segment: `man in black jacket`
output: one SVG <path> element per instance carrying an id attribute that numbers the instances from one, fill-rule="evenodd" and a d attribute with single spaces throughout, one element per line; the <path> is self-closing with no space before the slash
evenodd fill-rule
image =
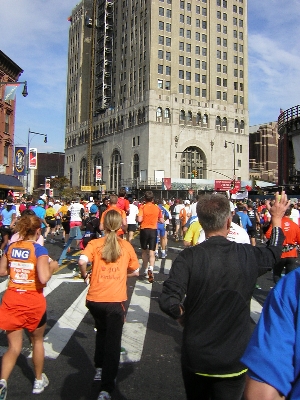
<path id="1" fill-rule="evenodd" d="M 173 318 L 178 320 L 184 325 L 181 364 L 186 393 L 188 400 L 240 400 L 244 389 L 246 367 L 240 361 L 249 339 L 251 331 L 250 318 L 250 302 L 257 278 L 271 268 L 280 259 L 284 237 L 280 227 L 281 220 L 289 204 L 284 191 L 280 198 L 277 193 L 275 203 L 270 209 L 273 227 L 270 243 L 267 247 L 255 247 L 248 244 L 239 244 L 226 239 L 231 221 L 230 203 L 224 196 L 217 194 L 200 196 L 197 207 L 197 215 L 206 235 L 206 241 L 198 245 L 183 250 L 173 263 L 169 277 L 164 283 L 160 301 L 160 308 Z"/>

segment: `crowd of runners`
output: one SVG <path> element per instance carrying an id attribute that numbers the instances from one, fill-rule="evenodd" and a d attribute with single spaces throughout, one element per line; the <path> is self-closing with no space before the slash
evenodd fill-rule
<path id="1" fill-rule="evenodd" d="M 7 332 L 8 350 L 3 357 L 0 384 L 0 400 L 6 398 L 8 379 L 22 348 L 22 328 L 29 331 L 33 345 L 33 360 L 36 377 L 32 393 L 40 394 L 50 382 L 43 371 L 44 352 L 41 345 L 46 323 L 46 303 L 42 297 L 43 288 L 59 265 L 49 257 L 44 241 L 54 244 L 56 236 L 61 234 L 66 247 L 71 250 L 70 231 L 76 229 L 73 249 L 80 251 L 79 262 L 81 277 L 89 286 L 86 303 L 95 321 L 96 333 L 95 358 L 95 380 L 101 380 L 100 400 L 111 399 L 119 365 L 122 329 L 125 317 L 126 285 L 127 276 L 144 276 L 151 284 L 154 280 L 154 268 L 157 258 L 167 258 L 168 240 L 182 241 L 186 248 L 174 261 L 169 278 L 165 281 L 160 301 L 161 309 L 184 326 L 182 356 L 182 371 L 188 399 L 204 399 L 241 400 L 244 391 L 247 360 L 240 361 L 249 340 L 249 304 L 258 276 L 272 269 L 275 284 L 280 281 L 283 271 L 288 274 L 297 268 L 298 247 L 300 243 L 299 212 L 300 204 L 288 202 L 285 194 L 266 200 L 230 201 L 224 194 L 199 195 L 194 199 L 155 199 L 152 191 L 146 191 L 142 199 L 127 198 L 125 190 L 121 189 L 118 195 L 113 194 L 98 201 L 86 201 L 76 198 L 69 201 L 49 198 L 44 195 L 38 199 L 31 197 L 19 201 L 10 196 L 0 206 L 1 257 L 0 276 L 9 275 L 9 283 L 0 308 L 0 328 Z M 138 233 L 142 253 L 142 267 L 131 243 Z M 252 384 L 245 390 L 251 398 Z M 256 381 L 257 377 L 253 371 L 250 379 Z M 14 309 L 14 318 L 7 317 Z"/>

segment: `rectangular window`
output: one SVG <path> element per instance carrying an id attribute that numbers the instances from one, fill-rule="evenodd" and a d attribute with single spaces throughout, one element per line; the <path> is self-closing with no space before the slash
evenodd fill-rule
<path id="1" fill-rule="evenodd" d="M 243 59 L 241 56 L 239 59 L 239 65 L 241 65 L 242 67 L 243 63 Z"/>
<path id="2" fill-rule="evenodd" d="M 217 24 L 217 32 L 221 32 L 221 24 Z"/>
<path id="3" fill-rule="evenodd" d="M 172 4 L 172 0 L 167 0 L 167 4 Z"/>
<path id="4" fill-rule="evenodd" d="M 180 65 L 184 65 L 184 57 L 183 56 L 179 56 L 179 63 Z"/>
<path id="5" fill-rule="evenodd" d="M 243 20 L 239 19 L 239 27 L 243 27 Z"/>
<path id="6" fill-rule="evenodd" d="M 236 13 L 237 13 L 237 5 L 233 5 L 233 12 Z"/>
<path id="7" fill-rule="evenodd" d="M 180 14 L 180 22 L 183 23 L 184 23 L 184 14 Z"/>
<path id="8" fill-rule="evenodd" d="M 216 93 L 216 97 L 219 101 L 221 98 L 221 91 L 217 91 Z"/>
<path id="9" fill-rule="evenodd" d="M 191 17 L 187 16 L 186 21 L 187 24 L 190 25 L 191 25 Z"/>
<path id="10" fill-rule="evenodd" d="M 200 74 L 196 73 L 195 74 L 195 82 L 200 82 Z"/>
<path id="11" fill-rule="evenodd" d="M 237 26 L 237 18 L 235 17 L 233 17 L 233 25 Z"/>
<path id="12" fill-rule="evenodd" d="M 191 66 L 191 58 L 190 57 L 186 57 L 186 66 Z"/>
<path id="13" fill-rule="evenodd" d="M 223 78 L 223 87 L 227 87 L 227 79 Z"/>
<path id="14" fill-rule="evenodd" d="M 221 59 L 221 51 L 219 50 L 217 50 L 217 59 Z"/>
<path id="15" fill-rule="evenodd" d="M 186 30 L 186 38 L 190 39 L 191 37 L 191 30 Z"/>
<path id="16" fill-rule="evenodd" d="M 217 64 L 217 72 L 221 72 L 221 64 Z"/>
<path id="17" fill-rule="evenodd" d="M 165 44 L 164 43 L 164 36 L 159 35 L 158 39 L 158 43 L 161 45 Z"/>
<path id="18" fill-rule="evenodd" d="M 180 0 L 180 8 L 183 9 L 185 8 L 185 5 L 183 0 Z"/>
<path id="19" fill-rule="evenodd" d="M 233 37 L 235 38 L 239 37 L 237 35 L 237 30 L 233 30 Z"/>
<path id="20" fill-rule="evenodd" d="M 222 78 L 218 77 L 217 76 L 216 81 L 217 86 L 221 86 L 221 79 Z"/>
<path id="21" fill-rule="evenodd" d="M 223 65 L 223 73 L 226 74 L 227 74 L 227 65 Z"/>
<path id="22" fill-rule="evenodd" d="M 170 90 L 170 81 L 165 81 L 165 88 L 166 90 Z"/>
<path id="23" fill-rule="evenodd" d="M 197 32 L 195 34 L 195 40 L 200 41 L 200 34 L 201 33 Z"/>
<path id="24" fill-rule="evenodd" d="M 207 89 L 202 89 L 202 97 L 205 98 L 206 98 L 207 95 L 206 92 L 207 94 L 206 90 Z"/>
<path id="25" fill-rule="evenodd" d="M 166 38 L 166 46 L 171 46 L 171 38 L 167 37 Z"/>
<path id="26" fill-rule="evenodd" d="M 206 34 L 202 34 L 202 41 L 203 43 L 207 43 L 207 35 Z"/>
<path id="27" fill-rule="evenodd" d="M 166 12 L 166 16 L 167 18 L 171 18 L 172 13 L 170 9 L 167 9 Z"/>
<path id="28" fill-rule="evenodd" d="M 171 52 L 166 51 L 166 59 L 167 61 L 171 61 Z"/>
<path id="29" fill-rule="evenodd" d="M 239 39 L 243 40 L 243 32 L 239 32 Z"/>
<path id="30" fill-rule="evenodd" d="M 196 6 L 196 14 L 200 14 L 200 6 Z"/>
<path id="31" fill-rule="evenodd" d="M 200 55 L 200 46 L 195 46 L 195 53 L 196 55 Z"/>
<path id="32" fill-rule="evenodd" d="M 223 47 L 227 47 L 227 39 L 223 38 Z"/>
<path id="33" fill-rule="evenodd" d="M 180 51 L 184 51 L 184 42 L 179 42 L 179 49 Z"/>
<path id="34" fill-rule="evenodd" d="M 158 72 L 159 74 L 163 74 L 163 65 L 159 64 L 158 65 Z"/>
<path id="35" fill-rule="evenodd" d="M 196 58 L 195 63 L 195 68 L 200 68 L 200 60 L 197 60 Z"/>
<path id="36" fill-rule="evenodd" d="M 227 14 L 225 13 L 223 13 L 223 20 L 226 21 L 227 21 Z"/>
<path id="37" fill-rule="evenodd" d="M 164 22 L 160 21 L 159 22 L 159 30 L 164 30 Z"/>
<path id="38" fill-rule="evenodd" d="M 234 90 L 238 90 L 238 82 L 234 82 Z"/>
<path id="39" fill-rule="evenodd" d="M 186 52 L 191 52 L 191 44 L 186 44 Z"/>
<path id="40" fill-rule="evenodd" d="M 219 45 L 220 47 L 221 43 L 221 37 L 217 37 L 217 45 Z"/>
<path id="41" fill-rule="evenodd" d="M 239 73 L 240 78 L 243 78 L 244 77 L 243 70 L 240 70 Z"/>
<path id="42" fill-rule="evenodd" d="M 240 91 L 243 91 L 243 83 L 240 83 Z"/>
<path id="43" fill-rule="evenodd" d="M 191 72 L 187 71 L 186 72 L 186 80 L 191 80 Z"/>
<path id="44" fill-rule="evenodd" d="M 203 7 L 202 8 L 202 14 L 203 16 L 207 16 L 207 8 Z"/>
<path id="45" fill-rule="evenodd" d="M 206 75 L 202 75 L 202 83 L 205 84 L 207 83 Z"/>
<path id="46" fill-rule="evenodd" d="M 227 34 L 227 27 L 225 24 L 223 27 L 223 33 L 226 34 Z"/>
<path id="47" fill-rule="evenodd" d="M 227 101 L 227 92 L 223 92 L 223 100 L 226 101 Z"/>
<path id="48" fill-rule="evenodd" d="M 217 6 L 221 6 L 221 0 L 217 0 L 217 2 L 216 0 Z"/>
<path id="49" fill-rule="evenodd" d="M 163 89 L 163 81 L 164 80 L 158 79 L 157 83 L 158 81 L 158 87 L 159 89 Z"/>
<path id="50" fill-rule="evenodd" d="M 243 8 L 241 7 L 239 7 L 239 14 L 242 15 L 243 15 Z"/>
<path id="51" fill-rule="evenodd" d="M 196 19 L 196 27 L 200 27 L 200 19 Z"/>
<path id="52" fill-rule="evenodd" d="M 158 50 L 158 57 L 159 59 L 163 59 L 164 58 L 164 54 L 163 50 Z"/>
<path id="53" fill-rule="evenodd" d="M 184 28 L 180 28 L 179 31 L 179 36 L 184 37 Z"/>
<path id="54" fill-rule="evenodd" d="M 235 60 L 233 60 L 234 64 L 238 64 L 238 57 L 236 56 L 235 55 L 233 59 Z"/>
<path id="55" fill-rule="evenodd" d="M 166 30 L 167 32 L 171 32 L 171 24 L 170 23 L 166 23 Z"/>
<path id="56" fill-rule="evenodd" d="M 221 11 L 217 11 L 217 19 L 221 19 Z"/>
<path id="57" fill-rule="evenodd" d="M 233 50 L 236 51 L 237 51 L 238 47 L 238 44 L 237 43 L 233 43 Z"/>
<path id="58" fill-rule="evenodd" d="M 227 0 L 223 0 L 223 8 L 227 8 Z"/>
<path id="59" fill-rule="evenodd" d="M 238 96 L 236 95 L 234 95 L 234 100 L 233 98 L 234 103 L 238 103 Z"/>
<path id="60" fill-rule="evenodd" d="M 179 70 L 179 79 L 184 79 L 184 70 Z"/>
<path id="61" fill-rule="evenodd" d="M 166 75 L 171 75 L 171 67 L 170 66 L 166 66 Z"/>
<path id="62" fill-rule="evenodd" d="M 234 69 L 234 77 L 238 77 L 238 69 Z"/>
<path id="63" fill-rule="evenodd" d="M 191 3 L 187 3 L 187 11 L 191 11 Z"/>
<path id="64" fill-rule="evenodd" d="M 191 94 L 191 86 L 186 86 L 186 94 L 189 95 Z"/>
<path id="65" fill-rule="evenodd" d="M 183 94 L 184 92 L 184 85 L 180 84 L 179 85 L 178 90 L 180 94 Z"/>
<path id="66" fill-rule="evenodd" d="M 204 61 L 202 61 L 202 69 L 205 70 L 207 69 L 207 63 Z"/>
<path id="67" fill-rule="evenodd" d="M 243 45 L 239 44 L 239 52 L 243 52 Z"/>
<path id="68" fill-rule="evenodd" d="M 225 60 L 226 62 L 227 58 L 227 52 L 223 52 L 223 60 Z"/>
<path id="69" fill-rule="evenodd" d="M 164 16 L 164 8 L 163 7 L 159 7 L 159 14 L 160 16 Z"/>
<path id="70" fill-rule="evenodd" d="M 200 96 L 200 88 L 197 88 L 196 86 L 195 91 L 195 96 Z"/>

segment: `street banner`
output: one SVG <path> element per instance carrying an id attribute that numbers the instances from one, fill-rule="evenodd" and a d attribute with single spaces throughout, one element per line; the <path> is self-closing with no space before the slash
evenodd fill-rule
<path id="1" fill-rule="evenodd" d="M 225 191 L 229 190 L 236 189 L 239 191 L 241 187 L 241 182 L 236 180 L 215 180 L 215 185 L 214 189 L 217 191 Z"/>
<path id="2" fill-rule="evenodd" d="M 5 84 L 5 88 L 4 101 L 6 102 L 11 100 L 15 100 L 15 98 L 17 87 L 21 84 L 15 84 L 17 83 L 11 84 L 7 83 L 9 84 Z"/>
<path id="3" fill-rule="evenodd" d="M 37 148 L 30 148 L 29 151 L 29 169 L 37 169 Z"/>
<path id="4" fill-rule="evenodd" d="M 102 180 L 102 166 L 96 166 L 96 181 Z"/>
<path id="5" fill-rule="evenodd" d="M 26 147 L 15 147 L 14 162 L 14 175 L 19 176 L 24 176 L 26 171 Z"/>
<path id="6" fill-rule="evenodd" d="M 172 186 L 171 182 L 171 178 L 163 178 L 162 181 L 162 190 L 170 190 Z"/>

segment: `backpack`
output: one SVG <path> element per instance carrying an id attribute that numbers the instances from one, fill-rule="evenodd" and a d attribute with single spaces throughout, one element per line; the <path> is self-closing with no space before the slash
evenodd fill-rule
<path id="1" fill-rule="evenodd" d="M 125 211 L 127 216 L 128 214 L 129 216 L 129 201 L 126 199 L 122 197 L 119 197 L 117 203 L 117 207 L 120 209 Z"/>

